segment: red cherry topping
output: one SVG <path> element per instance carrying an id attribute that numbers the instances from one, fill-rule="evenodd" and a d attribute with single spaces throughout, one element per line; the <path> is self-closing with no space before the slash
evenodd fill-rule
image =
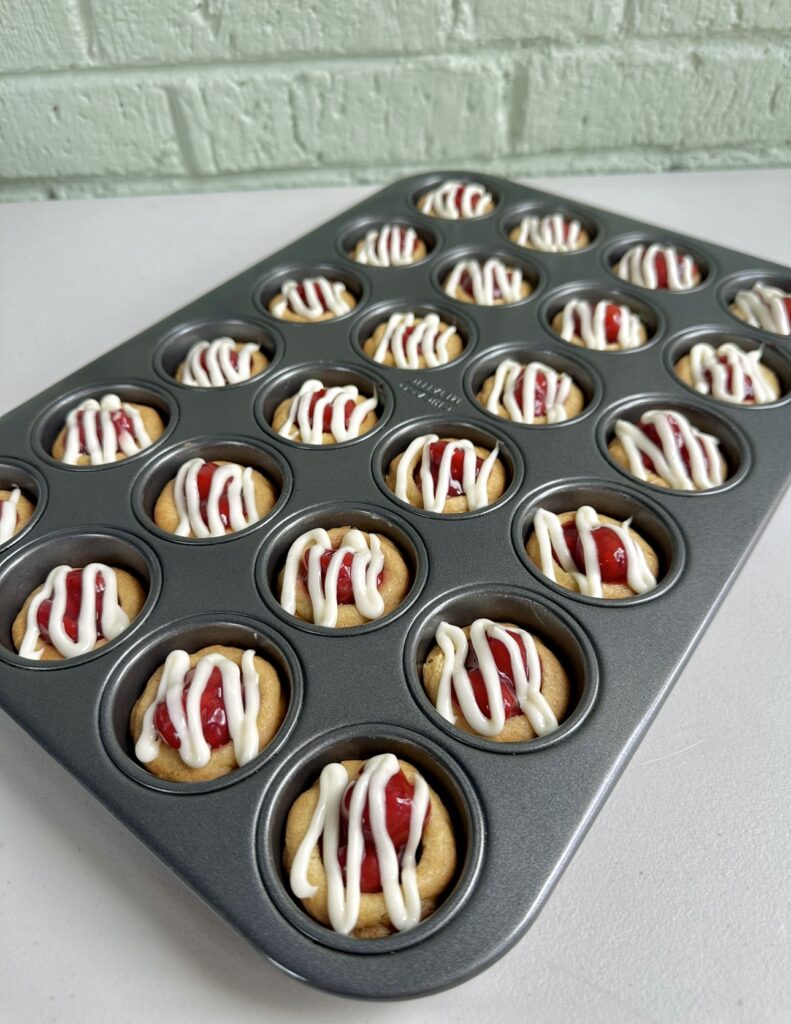
<path id="1" fill-rule="evenodd" d="M 718 356 L 718 362 L 727 367 L 726 389 L 728 393 L 733 393 L 733 368 L 729 363 L 726 357 Z M 744 375 L 744 401 L 751 401 L 755 398 L 752 378 L 748 375 Z M 713 383 L 712 372 L 706 369 L 704 376 L 711 390 Z"/>
<path id="2" fill-rule="evenodd" d="M 610 528 L 603 526 L 593 530 L 593 538 L 596 546 L 602 582 L 608 584 L 626 583 L 628 565 L 626 549 L 617 533 Z M 572 558 L 578 570 L 584 573 L 585 567 L 584 554 L 578 530 L 572 521 L 563 526 L 564 536 Z"/>
<path id="3" fill-rule="evenodd" d="M 622 321 L 622 313 L 619 306 L 611 303 L 607 303 L 605 308 L 604 327 L 606 341 L 611 344 L 616 344 L 619 339 L 619 333 Z M 576 335 L 581 335 L 582 329 L 582 322 L 579 314 L 574 313 L 574 330 Z"/>
<path id="4" fill-rule="evenodd" d="M 340 605 L 355 604 L 351 574 L 351 570 L 354 556 L 352 552 L 347 552 L 343 558 L 337 580 L 337 600 Z M 331 549 L 324 552 L 320 559 L 322 585 L 325 580 L 330 561 L 335 553 L 335 549 Z M 307 578 L 308 568 L 308 562 L 310 547 L 303 554 L 301 573 L 303 581 Z M 377 586 L 380 586 L 384 577 L 384 570 L 378 575 Z"/>
<path id="5" fill-rule="evenodd" d="M 460 276 L 458 286 L 461 290 L 471 297 L 474 297 L 474 289 L 472 276 L 469 270 L 465 269 Z M 493 280 L 492 295 L 493 301 L 502 298 L 502 292 L 499 286 L 498 278 L 496 276 Z M 507 273 L 507 278 L 510 282 L 511 273 Z"/>
<path id="6" fill-rule="evenodd" d="M 117 439 L 120 434 L 125 432 L 130 434 L 134 437 L 134 428 L 131 420 L 123 409 L 123 408 L 110 412 L 110 417 L 116 436 L 116 450 L 120 450 L 117 445 Z M 88 454 L 84 425 L 85 411 L 80 410 L 77 414 L 80 448 L 80 454 Z M 95 423 L 97 436 L 99 444 L 103 443 L 104 432 L 101 417 L 96 417 Z"/>
<path id="7" fill-rule="evenodd" d="M 83 586 L 82 581 L 83 569 L 74 569 L 66 575 L 66 585 L 67 597 L 63 623 L 65 632 L 74 643 L 78 641 L 78 624 L 82 601 L 82 594 Z M 41 602 L 37 612 L 37 622 L 39 633 L 45 642 L 50 642 L 49 626 L 53 601 L 48 599 Z M 103 595 L 105 588 L 105 582 L 102 573 L 97 573 L 95 585 L 96 599 L 96 618 L 97 638 L 101 640 L 104 636 L 101 627 L 101 621 L 103 605 Z"/>
<path id="8" fill-rule="evenodd" d="M 324 433 L 331 433 L 331 426 L 333 406 L 331 402 L 324 407 L 322 424 Z M 326 395 L 326 389 L 320 389 L 312 394 L 309 409 L 309 417 L 312 419 L 316 405 L 320 399 Z M 345 403 L 344 412 L 344 426 L 348 428 L 351 416 L 354 410 L 355 405 L 354 401 L 350 400 Z"/>
<path id="9" fill-rule="evenodd" d="M 393 226 L 390 231 L 390 236 L 391 244 L 394 244 L 399 250 L 404 249 L 406 255 L 411 255 L 415 247 L 415 240 L 412 236 L 408 236 L 406 230 L 398 226 Z M 381 236 L 381 232 L 377 239 Z"/>
<path id="10" fill-rule="evenodd" d="M 461 214 L 462 210 L 462 201 L 466 186 L 462 185 L 457 187 L 455 192 L 453 201 L 456 208 Z M 480 193 L 475 192 L 470 195 L 470 206 L 473 212 L 475 211 L 482 197 Z"/>
<path id="11" fill-rule="evenodd" d="M 791 318 L 791 296 L 787 296 L 789 297 L 784 297 L 782 301 L 784 305 L 788 316 Z"/>
<path id="12" fill-rule="evenodd" d="M 673 416 L 667 416 L 675 444 L 684 463 L 687 473 L 691 472 L 690 454 L 687 447 L 682 438 L 681 432 L 677 422 Z M 661 450 L 662 446 L 656 427 L 652 424 L 637 423 L 638 428 Z M 655 467 L 653 462 L 647 454 L 642 454 L 643 464 L 650 471 L 655 472 Z M 704 448 L 703 457 L 708 467 L 708 460 Z"/>
<path id="13" fill-rule="evenodd" d="M 387 831 L 396 849 L 405 846 L 409 837 L 412 804 L 414 795 L 414 787 L 407 779 L 402 770 L 390 778 L 385 788 L 385 818 Z M 352 794 L 356 782 L 351 782 L 343 795 L 341 807 L 342 823 L 347 824 Z M 373 833 L 370 821 L 368 802 L 366 802 L 362 816 L 362 831 L 366 840 L 373 841 Z M 427 810 L 426 822 L 430 811 L 430 806 Z"/>
<path id="14" fill-rule="evenodd" d="M 316 298 L 323 311 L 328 311 L 329 307 L 325 298 L 324 289 L 317 287 L 313 289 Z M 307 295 L 304 283 L 300 282 L 297 286 L 296 291 L 300 298 L 306 305 L 310 305 Z"/>
<path id="15" fill-rule="evenodd" d="M 208 362 L 208 348 L 207 350 L 202 351 L 199 360 L 201 367 L 207 372 L 209 371 Z M 231 364 L 234 370 L 238 370 L 238 353 L 236 349 L 232 349 L 229 354 Z"/>
<path id="16" fill-rule="evenodd" d="M 456 449 L 451 457 L 450 476 L 448 491 L 448 497 L 455 497 L 464 493 L 463 482 L 464 449 Z M 438 480 L 440 466 L 447 444 L 444 440 L 429 444 L 430 470 L 436 486 Z M 420 471 L 420 461 L 418 461 L 414 475 L 415 484 L 422 490 Z M 483 463 L 481 457 L 476 457 L 476 477 Z"/>
<path id="17" fill-rule="evenodd" d="M 505 644 L 499 640 L 488 637 L 487 641 L 497 667 L 506 719 L 523 714 L 517 698 L 511 657 Z M 482 714 L 489 717 L 491 713 L 486 687 L 475 650 L 470 645 L 465 663 L 469 676 L 476 703 Z M 523 642 L 516 632 L 507 629 L 508 635 L 516 640 L 525 670 L 527 669 L 527 657 Z"/>
<path id="18" fill-rule="evenodd" d="M 208 527 L 208 514 L 207 509 L 212 479 L 219 466 L 213 462 L 206 462 L 200 469 L 197 476 L 197 482 L 200 500 L 200 516 Z M 222 523 L 227 529 L 230 525 L 230 514 L 228 494 L 231 482 L 230 478 L 224 487 L 219 500 L 219 515 Z"/>
<path id="19" fill-rule="evenodd" d="M 203 735 L 210 748 L 215 749 L 230 742 L 231 738 L 228 726 L 223 694 L 221 669 L 214 667 L 200 699 L 200 713 Z M 154 716 L 154 725 L 157 732 L 167 745 L 175 749 L 180 748 L 180 741 L 170 717 L 166 702 L 162 701 L 157 705 Z M 182 704 L 186 714 L 187 697 L 196 671 L 192 668 L 185 677 L 185 683 L 182 696 Z M 244 692 L 242 696 L 244 702 Z"/>
<path id="20" fill-rule="evenodd" d="M 374 843 L 370 839 L 365 841 L 360 871 L 360 888 L 362 893 L 373 893 L 382 891 L 379 866 Z M 341 867 L 344 883 L 346 879 L 347 846 L 343 845 L 338 848 L 338 860 Z M 399 865 L 403 850 L 399 852 Z"/>
<path id="21" fill-rule="evenodd" d="M 663 252 L 659 251 L 655 254 L 654 261 L 655 270 L 657 277 L 657 288 L 662 289 L 667 288 L 668 281 L 667 264 L 666 258 Z"/>
<path id="22" fill-rule="evenodd" d="M 542 416 L 546 415 L 547 408 L 546 403 L 547 383 L 547 379 L 544 373 L 538 372 L 535 377 L 534 416 Z M 523 368 L 518 375 L 515 384 L 515 395 L 516 403 L 523 413 L 525 412 L 523 401 L 523 392 L 525 372 Z"/>

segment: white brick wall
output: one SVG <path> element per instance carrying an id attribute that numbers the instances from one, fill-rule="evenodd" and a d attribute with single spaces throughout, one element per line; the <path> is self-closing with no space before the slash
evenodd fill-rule
<path id="1" fill-rule="evenodd" d="M 421 167 L 465 164 L 508 172 L 535 173 L 789 163 L 791 155 L 791 0 L 278 0 L 0 0 L 0 198 L 68 196 L 383 179 Z"/>

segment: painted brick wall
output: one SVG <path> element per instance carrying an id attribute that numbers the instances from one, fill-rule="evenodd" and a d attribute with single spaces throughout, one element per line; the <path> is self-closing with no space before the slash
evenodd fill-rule
<path id="1" fill-rule="evenodd" d="M 791 164 L 791 0 L 279 0 L 0 0 L 0 197 L 46 198 L 379 180 L 424 167 L 462 165 L 523 174 Z"/>

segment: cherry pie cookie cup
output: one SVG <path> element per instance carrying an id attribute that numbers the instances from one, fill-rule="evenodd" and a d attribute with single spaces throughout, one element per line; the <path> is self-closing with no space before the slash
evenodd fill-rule
<path id="1" fill-rule="evenodd" d="M 445 180 L 421 195 L 417 203 L 418 209 L 423 213 L 433 217 L 449 220 L 462 220 L 479 218 L 494 210 L 495 202 L 493 197 L 483 184 L 453 180 Z"/>
<path id="2" fill-rule="evenodd" d="M 39 661 L 53 661 L 69 659 L 100 648 L 118 636 L 142 610 L 147 594 L 138 579 L 124 570 L 99 563 L 91 563 L 83 568 L 75 568 L 65 565 L 55 567 L 49 574 L 46 581 L 28 596 L 12 625 L 12 642 L 20 656 Z"/>
<path id="3" fill-rule="evenodd" d="M 446 294 L 461 302 L 485 306 L 500 306 L 516 303 L 528 297 L 532 291 L 532 285 L 524 276 L 520 268 L 507 264 L 498 257 L 491 257 L 483 261 L 477 258 L 459 259 L 445 277 L 442 283 L 442 288 Z"/>
<path id="4" fill-rule="evenodd" d="M 681 380 L 698 393 L 719 400 L 735 404 L 750 405 L 767 404 L 778 400 L 782 391 L 780 381 L 775 372 L 761 362 L 762 348 L 746 351 L 732 342 L 726 342 L 715 348 L 706 342 L 698 342 L 674 364 L 674 371 Z"/>
<path id="5" fill-rule="evenodd" d="M 431 313 L 421 316 L 411 312 L 392 314 L 387 321 L 380 323 L 363 343 L 362 350 L 367 357 L 383 366 L 414 370 L 435 368 L 446 364 L 458 358 L 463 352 L 464 342 L 456 327 L 445 323 L 437 313 Z"/>
<path id="6" fill-rule="evenodd" d="M 525 215 L 509 232 L 509 239 L 516 244 L 528 249 L 550 253 L 566 253 L 578 251 L 590 245 L 590 235 L 577 219 L 566 217 L 562 212 L 541 215 Z"/>
<path id="7" fill-rule="evenodd" d="M 412 440 L 405 451 L 394 458 L 388 468 L 385 481 L 390 490 L 401 500 L 413 507 L 440 514 L 458 514 L 485 508 L 501 497 L 508 483 L 505 467 L 499 457 L 499 445 L 491 451 L 466 439 L 442 438 L 434 434 L 420 435 Z"/>
<path id="8" fill-rule="evenodd" d="M 648 331 L 640 316 L 627 306 L 603 299 L 595 303 L 585 299 L 571 299 L 553 317 L 551 327 L 563 340 L 579 347 L 600 351 L 620 351 L 633 349 L 645 345 L 648 339 Z"/>
<path id="9" fill-rule="evenodd" d="M 130 729 L 137 758 L 150 772 L 161 779 L 182 783 L 210 781 L 223 776 L 246 764 L 264 750 L 278 732 L 287 711 L 287 700 L 277 672 L 270 663 L 252 650 L 214 644 L 205 647 L 192 654 L 179 650 L 171 652 L 165 663 L 154 672 L 131 712 Z M 201 688 L 200 702 L 190 702 L 189 696 L 192 686 Z"/>
<path id="10" fill-rule="evenodd" d="M 700 269 L 691 255 L 680 252 L 675 246 L 653 243 L 648 245 L 636 244 L 627 250 L 613 268 L 614 273 L 623 280 L 643 288 L 654 290 L 685 291 L 696 287 L 701 283 L 703 276 Z"/>
<path id="11" fill-rule="evenodd" d="M 51 452 L 53 458 L 67 465 L 78 466 L 91 466 L 111 464 L 137 454 L 157 441 L 164 433 L 165 425 L 158 411 L 148 406 L 124 401 L 115 394 L 106 394 L 99 400 L 88 398 L 69 411 L 64 425 L 56 436 Z"/>
<path id="12" fill-rule="evenodd" d="M 504 359 L 497 366 L 493 374 L 485 378 L 476 397 L 477 401 L 489 412 L 516 423 L 531 425 L 542 425 L 560 423 L 580 415 L 585 405 L 585 398 L 581 390 L 568 373 L 559 371 L 538 361 L 523 363 L 510 359 Z"/>
<path id="13" fill-rule="evenodd" d="M 778 287 L 758 282 L 749 289 L 738 290 L 728 308 L 731 314 L 755 328 L 779 335 L 786 336 L 791 335 L 791 294 Z"/>
<path id="14" fill-rule="evenodd" d="M 512 623 L 499 623 L 486 619 L 479 619 L 463 628 L 442 621 L 436 631 L 437 644 L 431 649 L 422 669 L 423 684 L 429 698 L 442 717 L 466 733 L 485 737 L 499 743 L 524 742 L 553 732 L 568 714 L 572 698 L 572 687 L 567 673 L 556 655 L 538 638 Z"/>
<path id="15" fill-rule="evenodd" d="M 325 766 L 319 781 L 299 796 L 290 809 L 286 823 L 283 859 L 292 892 L 300 899 L 306 911 L 320 924 L 359 939 L 377 939 L 411 929 L 434 912 L 453 879 L 457 863 L 456 841 L 450 816 L 439 796 L 412 765 L 388 753 L 365 760 L 349 760 Z"/>
<path id="16" fill-rule="evenodd" d="M 399 549 L 384 535 L 343 526 L 327 530 L 315 529 L 301 535 L 290 546 L 284 567 L 278 577 L 279 602 L 286 612 L 303 621 L 332 628 L 348 628 L 363 625 L 389 614 L 403 601 L 411 586 L 410 572 Z"/>
<path id="17" fill-rule="evenodd" d="M 363 265 L 382 268 L 407 266 L 425 259 L 428 253 L 427 245 L 414 228 L 396 224 L 386 224 L 370 229 L 363 238 L 359 239 L 350 255 L 353 260 Z"/>
<path id="18" fill-rule="evenodd" d="M 258 470 L 222 460 L 207 461 L 198 457 L 184 462 L 176 476 L 165 485 L 154 506 L 153 520 L 160 529 L 177 536 L 192 539 L 225 536 L 251 526 L 269 513 L 276 503 L 278 495 L 274 485 Z"/>
<path id="19" fill-rule="evenodd" d="M 269 361 L 257 344 L 250 342 L 237 342 L 229 337 L 221 337 L 210 341 L 199 341 L 192 345 L 184 359 L 178 366 L 175 373 L 175 379 L 184 385 L 216 388 L 243 382 L 256 376 L 267 368 Z"/>
<path id="20" fill-rule="evenodd" d="M 354 439 L 370 431 L 378 422 L 377 412 L 378 398 L 360 394 L 356 385 L 325 386 L 319 379 L 309 379 L 304 382 L 297 393 L 286 399 L 277 406 L 272 419 L 272 428 L 280 435 L 298 443 L 314 445 L 330 445 Z"/>
<path id="21" fill-rule="evenodd" d="M 279 319 L 299 323 L 315 323 L 333 319 L 344 315 L 354 309 L 358 301 L 342 281 L 332 280 L 322 276 L 304 278 L 300 280 L 290 279 L 283 281 L 279 291 L 269 300 L 268 307 L 270 313 Z"/>
<path id="22" fill-rule="evenodd" d="M 677 411 L 656 409 L 643 413 L 638 423 L 620 419 L 616 421 L 614 428 L 615 437 L 608 444 L 608 452 L 614 461 L 639 480 L 658 487 L 687 491 L 703 491 L 719 486 L 728 478 L 728 466 L 719 449 L 719 439 L 696 428 L 684 415 Z"/>
<path id="23" fill-rule="evenodd" d="M 549 579 L 570 592 L 607 600 L 620 600 L 647 592 L 656 586 L 659 560 L 654 548 L 630 525 L 631 520 L 621 521 L 598 513 L 589 505 L 575 510 L 556 514 L 544 509 L 537 510 L 526 546 L 527 555 L 536 567 Z"/>
<path id="24" fill-rule="evenodd" d="M 19 487 L 14 486 L 10 488 L 0 488 L 0 544 L 9 541 L 25 527 L 32 517 L 35 511 L 35 506 Z"/>

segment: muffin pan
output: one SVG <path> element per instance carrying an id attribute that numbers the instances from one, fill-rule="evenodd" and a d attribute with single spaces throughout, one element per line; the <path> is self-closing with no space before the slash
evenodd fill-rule
<path id="1" fill-rule="evenodd" d="M 791 340 L 750 328 L 729 315 L 727 304 L 737 282 L 791 280 L 788 269 L 499 179 L 448 173 L 487 185 L 497 201 L 493 212 L 472 220 L 446 221 L 419 213 L 415 199 L 444 175 L 421 175 L 397 182 L 68 377 L 0 419 L 0 488 L 18 484 L 37 504 L 26 529 L 0 547 L 0 704 L 212 907 L 278 967 L 321 988 L 361 998 L 398 998 L 430 993 L 465 980 L 501 956 L 529 926 L 648 725 L 787 484 L 791 465 L 780 440 L 790 431 Z M 451 812 L 460 857 L 456 877 L 439 909 L 414 929 L 378 941 L 336 935 L 310 918 L 290 892 L 281 859 L 284 822 L 291 804 L 330 760 L 365 757 L 390 750 L 419 768 Z M 253 647 L 277 667 L 290 703 L 277 737 L 251 764 L 212 783 L 162 783 L 135 761 L 128 731 L 128 714 L 151 672 L 177 643 L 193 650 L 214 641 Z M 441 618 L 463 626 L 481 615 L 535 631 L 561 658 L 572 682 L 574 707 L 556 732 L 527 743 L 499 744 L 455 730 L 433 709 L 420 683 L 420 669 Z M 290 541 L 310 527 L 340 525 L 380 530 L 398 545 L 410 570 L 412 587 L 395 612 L 359 628 L 333 630 L 297 621 L 280 608 L 273 588 Z M 127 568 L 145 584 L 148 596 L 141 614 L 111 644 L 73 660 L 43 664 L 14 654 L 9 627 L 26 596 L 56 563 L 83 565 L 96 558 Z M 656 546 L 662 568 L 657 589 L 639 598 L 610 603 L 570 593 L 542 577 L 523 550 L 537 506 L 560 511 L 586 502 L 634 523 Z M 272 513 L 237 535 L 194 543 L 163 533 L 151 521 L 152 502 L 183 456 L 233 457 L 264 470 L 280 491 Z M 509 483 L 504 496 L 483 511 L 453 516 L 429 514 L 401 503 L 383 482 L 388 463 L 416 435 L 429 432 L 500 445 Z M 648 405 L 678 409 L 720 437 L 731 475 L 721 487 L 700 494 L 662 490 L 629 477 L 606 453 L 615 418 L 636 419 Z M 104 467 L 65 467 L 48 452 L 69 406 L 109 391 L 154 405 L 167 421 L 164 437 L 132 458 Z M 526 426 L 493 416 L 474 400 L 481 381 L 505 355 L 532 356 L 575 375 L 587 399 L 581 416 L 552 426 Z M 270 429 L 276 404 L 310 376 L 353 383 L 380 400 L 376 429 L 354 441 L 318 448 L 295 444 Z M 759 344 L 785 391 L 769 406 L 739 408 L 695 394 L 673 373 L 674 360 L 698 338 Z M 362 353 L 362 342 L 391 312 L 436 312 L 464 337 L 463 354 L 442 368 L 414 371 L 380 367 Z M 627 353 L 572 348 L 550 329 L 551 316 L 568 298 L 614 295 L 647 315 L 651 342 Z M 249 382 L 218 389 L 184 387 L 172 375 L 193 340 L 223 336 L 258 342 L 270 364 Z M 691 292 L 646 291 L 616 279 L 611 264 L 635 240 L 670 242 L 695 255 L 706 273 Z M 440 284 L 457 258 L 496 255 L 523 269 L 535 290 L 512 306 L 482 307 L 449 299 Z M 358 304 L 345 316 L 315 324 L 288 323 L 271 316 L 266 305 L 285 278 L 320 273 L 345 282 Z M 368 268 L 349 259 L 350 244 L 368 225 L 412 224 L 431 245 L 426 260 L 401 268 Z M 587 248 L 559 255 L 518 248 L 507 233 L 522 211 L 558 209 L 591 227 Z"/>

